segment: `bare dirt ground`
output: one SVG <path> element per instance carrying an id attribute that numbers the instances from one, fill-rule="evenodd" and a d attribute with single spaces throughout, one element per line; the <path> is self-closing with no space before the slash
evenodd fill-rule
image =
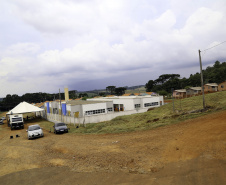
<path id="1" fill-rule="evenodd" d="M 226 111 L 223 111 L 181 123 L 152 130 L 132 133 L 96 135 L 85 135 L 61 134 L 57 135 L 44 131 L 45 137 L 32 140 L 28 140 L 26 131 L 27 125 L 21 130 L 12 130 L 5 124 L 0 126 L 0 184 L 44 184 L 53 185 L 60 184 L 92 185 L 120 184 L 126 185 L 130 184 L 177 185 L 192 185 L 196 184 L 201 185 L 222 185 L 226 183 Z M 11 134 L 14 138 L 10 139 Z M 17 135 L 21 137 L 14 137 Z"/>

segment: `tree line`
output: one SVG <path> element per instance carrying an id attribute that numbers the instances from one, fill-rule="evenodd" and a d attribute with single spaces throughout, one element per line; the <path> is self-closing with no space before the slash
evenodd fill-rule
<path id="1" fill-rule="evenodd" d="M 4 97 L 0 103 L 0 111 L 6 111 L 10 110 L 20 103 L 21 102 L 25 101 L 29 103 L 38 103 L 48 101 L 52 101 L 57 99 L 61 99 L 64 100 L 65 98 L 65 97 L 64 93 L 53 93 L 53 94 L 38 92 L 40 93 L 27 93 L 21 96 L 20 96 L 16 94 L 10 95 L 12 94 L 7 94 L 5 98 Z M 70 99 L 74 99 L 84 97 L 88 97 L 88 94 L 86 93 L 77 93 L 77 91 L 75 90 L 73 91 L 69 91 L 69 95 Z"/>
<path id="2" fill-rule="evenodd" d="M 171 93 L 172 89 L 185 89 L 189 87 L 194 87 L 201 86 L 201 74 L 197 72 L 196 74 L 191 74 L 189 78 L 180 78 L 180 74 L 165 74 L 161 75 L 155 80 L 149 80 L 145 85 L 146 91 L 149 92 L 156 92 L 160 94 L 161 95 L 166 95 L 170 93 Z M 221 62 L 217 61 L 216 61 L 212 67 L 208 67 L 204 70 L 202 71 L 203 73 L 204 84 L 209 83 L 220 83 L 224 81 L 226 81 L 226 62 L 219 63 Z"/>

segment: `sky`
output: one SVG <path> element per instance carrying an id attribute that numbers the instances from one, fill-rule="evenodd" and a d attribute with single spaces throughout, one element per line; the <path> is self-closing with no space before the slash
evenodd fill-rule
<path id="1" fill-rule="evenodd" d="M 226 62 L 226 43 L 220 44 L 226 40 L 226 0 L 107 0 L 0 0 L 0 97 L 4 97 L 8 94 L 15 94 L 20 95 L 39 92 L 54 93 L 61 91 L 66 87 L 70 90 L 76 90 L 81 91 L 99 89 L 104 89 L 108 86 L 122 87 L 127 86 L 144 85 L 150 80 L 154 80 L 163 74 L 171 74 L 175 73 L 185 77 L 200 71 L 198 50 L 201 50 L 203 68 L 213 65 L 215 61 Z"/>

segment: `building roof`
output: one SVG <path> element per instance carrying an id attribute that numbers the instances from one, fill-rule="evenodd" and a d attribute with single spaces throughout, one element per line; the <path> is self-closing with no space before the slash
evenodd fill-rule
<path id="1" fill-rule="evenodd" d="M 133 93 L 125 93 L 127 94 L 123 94 L 122 96 L 129 96 Z"/>
<path id="2" fill-rule="evenodd" d="M 40 103 L 36 103 L 35 106 L 39 107 L 39 108 L 45 105 L 44 104 L 43 102 Z"/>
<path id="3" fill-rule="evenodd" d="M 114 97 L 116 95 L 108 95 L 105 97 Z"/>
<path id="4" fill-rule="evenodd" d="M 186 89 L 177 89 L 179 90 L 175 90 L 173 91 L 179 92 L 186 93 Z"/>
<path id="5" fill-rule="evenodd" d="M 99 103 L 103 103 L 103 101 L 93 101 L 79 100 L 70 100 L 72 101 L 68 101 L 67 104 L 68 105 L 79 105 L 92 104 Z"/>
<path id="6" fill-rule="evenodd" d="M 152 92 L 144 92 L 142 93 L 128 93 L 121 95 L 124 96 L 139 96 L 152 95 L 156 95 L 156 93 Z"/>
<path id="7" fill-rule="evenodd" d="M 25 113 L 36 112 L 43 111 L 44 109 L 39 108 L 33 105 L 26 102 L 22 102 L 19 104 L 7 113 L 8 114 L 21 114 Z"/>
<path id="8" fill-rule="evenodd" d="M 210 86 L 214 86 L 217 87 L 219 85 L 216 83 L 209 83 L 204 85 Z"/>
<path id="9" fill-rule="evenodd" d="M 200 87 L 191 87 L 188 89 L 196 90 L 200 90 L 201 92 L 202 88 Z"/>

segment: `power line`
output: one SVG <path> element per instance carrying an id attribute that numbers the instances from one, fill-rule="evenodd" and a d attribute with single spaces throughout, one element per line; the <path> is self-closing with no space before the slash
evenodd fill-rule
<path id="1" fill-rule="evenodd" d="M 212 47 L 208 48 L 202 51 L 204 52 L 208 50 L 218 46 L 226 42 L 226 41 L 223 42 L 218 44 Z"/>

